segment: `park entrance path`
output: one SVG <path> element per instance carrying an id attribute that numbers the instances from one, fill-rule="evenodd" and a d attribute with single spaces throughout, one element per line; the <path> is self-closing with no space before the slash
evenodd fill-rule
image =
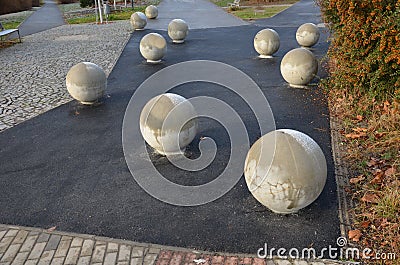
<path id="1" fill-rule="evenodd" d="M 25 20 L 19 27 L 21 36 L 26 36 L 60 26 L 65 24 L 64 20 L 60 11 L 55 1 L 56 0 L 46 0 L 44 5 L 38 10 Z"/>
<path id="2" fill-rule="evenodd" d="M 235 17 L 207 0 L 164 0 L 158 5 L 159 15 L 156 20 L 149 20 L 147 28 L 153 29 L 166 30 L 170 21 L 173 19 L 178 18 L 185 20 L 188 24 L 190 29 L 216 28 L 217 27 L 229 27 L 249 24 Z"/>

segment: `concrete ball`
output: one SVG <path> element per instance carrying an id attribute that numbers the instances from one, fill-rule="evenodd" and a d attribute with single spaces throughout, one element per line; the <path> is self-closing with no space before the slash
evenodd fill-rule
<path id="1" fill-rule="evenodd" d="M 316 58 L 313 53 L 308 50 L 304 48 L 297 48 L 288 52 L 283 58 L 281 62 L 280 69 L 282 75 L 285 80 L 293 87 L 299 88 L 303 88 L 314 78 L 318 71 L 318 62 Z"/>
<path id="2" fill-rule="evenodd" d="M 143 30 L 147 24 L 147 18 L 145 14 L 141 12 L 136 12 L 131 15 L 130 22 L 134 30 Z"/>
<path id="3" fill-rule="evenodd" d="M 311 47 L 317 43 L 319 39 L 320 35 L 319 29 L 318 28 L 315 24 L 311 23 L 305 23 L 299 27 L 296 33 L 296 39 L 299 45 L 303 46 L 304 47 Z"/>
<path id="4" fill-rule="evenodd" d="M 246 157 L 244 173 L 246 182 L 249 189 L 252 194 L 259 202 L 267 207 L 275 213 L 286 214 L 294 213 L 309 205 L 316 200 L 321 193 L 325 185 L 327 177 L 327 167 L 325 157 L 321 149 L 318 145 L 312 138 L 305 134 L 294 130 L 286 129 L 280 129 L 269 133 L 263 136 L 253 144 Z"/>
<path id="5" fill-rule="evenodd" d="M 167 43 L 164 37 L 161 35 L 157 33 L 149 33 L 142 38 L 140 42 L 140 51 L 143 57 L 149 62 L 154 63 L 158 63 L 165 54 L 167 50 Z"/>
<path id="6" fill-rule="evenodd" d="M 168 26 L 168 33 L 169 37 L 173 40 L 174 43 L 183 43 L 188 34 L 189 30 L 189 28 L 187 24 L 184 20 L 180 19 L 175 19 L 171 21 Z"/>
<path id="7" fill-rule="evenodd" d="M 68 91 L 73 98 L 79 101 L 83 104 L 92 104 L 96 102 L 103 96 L 107 86 L 107 80 L 105 72 L 101 68 L 95 64 L 88 62 L 82 62 L 73 66 L 68 72 L 66 78 L 66 86 Z"/>
<path id="8" fill-rule="evenodd" d="M 157 18 L 158 14 L 158 9 L 157 7 L 153 5 L 148 5 L 150 6 L 147 6 L 145 10 L 145 14 L 148 19 L 153 19 Z"/>
<path id="9" fill-rule="evenodd" d="M 280 39 L 278 34 L 275 30 L 271 29 L 267 28 L 269 29 L 264 29 L 260 31 L 255 35 L 254 42 L 254 47 L 256 51 L 260 54 L 260 58 L 272 58 L 272 55 L 276 52 L 277 52 L 280 46 Z"/>
<path id="10" fill-rule="evenodd" d="M 140 127 L 141 133 L 146 142 L 158 152 L 163 155 L 170 155 L 182 153 L 186 146 L 190 144 L 196 135 L 197 131 L 197 120 L 194 118 L 197 114 L 192 104 L 186 99 L 180 95 L 169 93 L 165 93 L 151 99 L 144 107 L 140 116 Z"/>

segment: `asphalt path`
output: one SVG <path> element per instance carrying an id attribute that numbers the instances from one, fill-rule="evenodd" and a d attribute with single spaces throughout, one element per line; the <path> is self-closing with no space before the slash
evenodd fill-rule
<path id="1" fill-rule="evenodd" d="M 253 47 L 253 37 L 262 27 L 248 25 L 235 27 L 225 27 L 192 30 L 186 42 L 180 45 L 168 43 L 168 52 L 160 65 L 148 65 L 139 54 L 139 44 L 141 37 L 154 30 L 134 32 L 108 79 L 107 95 L 102 105 L 95 107 L 85 107 L 73 101 L 0 133 L 0 223 L 47 228 L 55 225 L 59 230 L 100 235 L 137 241 L 184 247 L 191 247 L 204 250 L 243 253 L 254 253 L 266 243 L 272 248 L 311 247 L 318 249 L 336 245 L 336 238 L 340 235 L 334 167 L 331 151 L 329 116 L 325 96 L 315 85 L 308 90 L 290 88 L 280 75 L 279 64 L 285 53 L 298 46 L 294 39 L 296 28 L 292 26 L 275 28 L 281 39 L 281 48 L 273 59 L 265 60 L 258 59 Z M 257 83 L 268 100 L 273 112 L 277 128 L 288 128 L 298 130 L 311 136 L 323 149 L 328 165 L 328 179 L 322 194 L 313 204 L 297 213 L 283 216 L 272 213 L 255 200 L 248 191 L 243 176 L 232 190 L 218 200 L 197 207 L 180 207 L 164 203 L 147 194 L 135 181 L 127 167 L 122 148 L 122 123 L 128 102 L 139 85 L 151 75 L 168 66 L 190 60 L 212 60 L 222 62 L 236 67 L 248 75 Z M 177 169 L 165 158 L 152 154 L 153 165 L 168 179 L 180 184 L 197 185 L 212 180 L 225 166 L 229 157 L 230 143 L 226 131 L 215 121 L 203 118 L 195 139 L 188 149 L 188 154 L 198 155 L 197 143 L 202 136 L 212 137 L 217 142 L 218 150 L 216 158 L 210 166 L 201 172 L 193 173 Z M 206 95 L 218 98 L 226 102 L 236 110 L 245 122 L 251 144 L 261 136 L 254 117 L 249 108 L 238 96 L 221 86 L 208 83 L 196 82 L 176 87 L 170 91 L 189 98 L 199 95 Z M 326 35 L 323 31 L 320 41 L 312 50 L 320 60 L 325 55 L 327 48 Z M 168 38 L 166 31 L 155 31 Z M 324 76 L 321 66 L 319 75 Z"/>

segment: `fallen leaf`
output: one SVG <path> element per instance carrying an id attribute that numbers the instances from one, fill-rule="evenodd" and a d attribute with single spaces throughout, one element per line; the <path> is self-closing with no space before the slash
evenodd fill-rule
<path id="1" fill-rule="evenodd" d="M 375 158 L 371 158 L 371 159 L 368 163 L 367 161 L 367 166 L 370 167 L 372 167 L 378 164 L 378 160 Z"/>
<path id="2" fill-rule="evenodd" d="M 366 128 L 359 127 L 351 129 L 355 132 L 367 132 L 368 129 Z"/>
<path id="3" fill-rule="evenodd" d="M 370 221 L 364 221 L 361 223 L 361 227 L 364 228 L 368 228 L 371 223 Z"/>
<path id="4" fill-rule="evenodd" d="M 356 177 L 350 179 L 350 183 L 355 184 L 356 184 L 365 179 L 364 175 L 360 175 Z"/>
<path id="5" fill-rule="evenodd" d="M 368 193 L 366 193 L 361 199 L 361 201 L 369 203 L 377 203 L 377 202 L 379 198 L 376 194 Z"/>
<path id="6" fill-rule="evenodd" d="M 396 171 L 394 167 L 392 167 L 388 169 L 384 172 L 384 175 L 389 177 L 390 176 L 394 175 Z"/>
<path id="7" fill-rule="evenodd" d="M 378 184 L 382 183 L 384 176 L 384 172 L 382 170 L 378 169 L 374 175 L 374 180 L 373 178 L 370 182 L 370 184 Z"/>
<path id="8" fill-rule="evenodd" d="M 375 138 L 379 139 L 383 137 L 386 133 L 381 132 L 381 133 L 376 132 L 375 134 Z"/>
<path id="9" fill-rule="evenodd" d="M 53 227 L 47 229 L 47 232 L 54 232 L 52 231 L 56 230 L 57 226 L 53 226 Z"/>
<path id="10" fill-rule="evenodd" d="M 362 121 L 363 120 L 363 116 L 361 115 L 357 115 L 356 118 L 358 121 Z"/>
<path id="11" fill-rule="evenodd" d="M 367 136 L 365 132 L 362 132 L 358 133 L 350 133 L 345 135 L 346 138 L 355 139 L 362 138 L 360 137 L 365 137 Z"/>
<path id="12" fill-rule="evenodd" d="M 362 235 L 361 231 L 359 230 L 350 230 L 348 233 L 349 239 L 355 242 L 358 242 L 360 239 Z"/>
<path id="13" fill-rule="evenodd" d="M 385 227 L 391 224 L 387 221 L 387 218 L 383 218 L 381 224 L 380 225 L 381 227 Z"/>

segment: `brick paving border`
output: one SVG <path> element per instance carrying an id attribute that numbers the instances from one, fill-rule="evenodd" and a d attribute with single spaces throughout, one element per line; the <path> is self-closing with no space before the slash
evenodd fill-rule
<path id="1" fill-rule="evenodd" d="M 54 264 L 60 264 L 71 265 L 75 264 L 84 265 L 94 264 L 115 265 L 322 265 L 347 264 L 344 262 L 329 260 L 300 260 L 280 259 L 276 258 L 270 259 L 264 259 L 258 258 L 254 255 L 204 252 L 191 249 L 165 246 L 153 244 L 147 244 L 124 240 L 84 234 L 80 234 L 46 230 L 37 228 L 24 227 L 7 225 L 0 225 L 0 265 L 8 265 L 31 264 L 37 265 Z"/>

